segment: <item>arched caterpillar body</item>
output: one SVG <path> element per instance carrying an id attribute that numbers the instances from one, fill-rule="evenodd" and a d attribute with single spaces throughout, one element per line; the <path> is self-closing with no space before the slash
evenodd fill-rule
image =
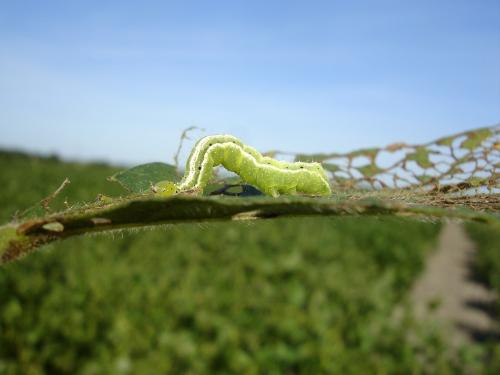
<path id="1" fill-rule="evenodd" d="M 176 187 L 176 191 L 200 191 L 207 185 L 213 173 L 213 168 L 220 165 L 237 174 L 247 183 L 255 186 L 266 194 L 276 197 L 282 194 L 330 195 L 331 191 L 327 176 L 320 163 L 289 162 L 277 160 L 263 155 L 253 148 L 244 144 L 238 139 L 230 135 L 214 135 L 202 138 L 195 145 L 187 161 L 185 174 L 181 181 Z"/>

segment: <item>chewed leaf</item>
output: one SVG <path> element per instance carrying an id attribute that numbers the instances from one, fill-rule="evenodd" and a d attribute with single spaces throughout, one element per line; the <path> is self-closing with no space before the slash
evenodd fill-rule
<path id="1" fill-rule="evenodd" d="M 179 179 L 176 169 L 173 165 L 159 162 L 155 162 L 137 166 L 124 171 L 119 172 L 108 178 L 108 180 L 117 182 L 129 192 L 138 193 L 149 191 L 151 186 L 161 181 L 178 181 Z"/>

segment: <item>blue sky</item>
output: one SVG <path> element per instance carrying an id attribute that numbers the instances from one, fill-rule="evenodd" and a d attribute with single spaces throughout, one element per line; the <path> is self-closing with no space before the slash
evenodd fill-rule
<path id="1" fill-rule="evenodd" d="M 182 129 L 194 125 L 207 129 L 192 136 L 229 132 L 261 150 L 276 149 L 307 152 L 340 151 L 387 144 L 395 141 L 422 142 L 447 134 L 500 122 L 500 0 L 340 1 L 135 1 L 19 1 L 1 2 L 0 9 L 0 148 L 14 148 L 45 153 L 54 152 L 68 158 L 108 160 L 133 164 L 150 161 L 171 161 Z"/>

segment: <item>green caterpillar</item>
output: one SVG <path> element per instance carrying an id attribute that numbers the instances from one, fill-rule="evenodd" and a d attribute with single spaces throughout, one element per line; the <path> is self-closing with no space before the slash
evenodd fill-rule
<path id="1" fill-rule="evenodd" d="M 199 140 L 191 152 L 186 165 L 185 174 L 180 183 L 176 184 L 164 181 L 159 183 L 155 186 L 158 193 L 162 195 L 169 195 L 180 192 L 191 191 L 200 192 L 207 185 L 212 176 L 214 167 L 221 165 L 228 170 L 236 173 L 247 183 L 253 185 L 266 194 L 275 197 L 284 194 L 301 194 L 326 196 L 332 194 L 326 173 L 320 163 L 291 162 L 279 161 L 269 157 L 265 157 L 253 148 L 244 144 L 238 139 L 230 135 L 214 135 L 205 137 Z"/>

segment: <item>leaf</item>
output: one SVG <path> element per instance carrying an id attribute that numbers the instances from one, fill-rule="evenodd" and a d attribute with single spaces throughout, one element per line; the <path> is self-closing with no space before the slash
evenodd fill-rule
<path id="1" fill-rule="evenodd" d="M 88 206 L 83 209 L 75 209 L 0 227 L 0 264 L 16 259 L 38 247 L 48 243 L 84 233 L 101 232 L 120 229 L 158 225 L 219 220 L 253 220 L 295 216 L 378 215 L 422 215 L 430 217 L 452 217 L 485 222 L 500 228 L 500 218 L 497 214 L 464 209 L 460 210 L 428 206 L 420 206 L 393 199 L 356 199 L 342 198 L 284 197 L 274 198 L 268 197 L 230 198 L 177 195 L 169 197 L 159 197 L 152 195 L 143 195 L 132 199 L 128 198 L 117 199 L 115 203 L 104 206 Z M 60 223 L 64 231 L 48 231 L 45 226 L 55 222 Z"/>
<path id="2" fill-rule="evenodd" d="M 480 146 L 483 141 L 487 139 L 491 136 L 493 135 L 493 133 L 491 129 L 478 129 L 480 130 L 473 131 L 467 134 L 467 139 L 466 139 L 461 143 L 460 147 L 465 148 L 471 150 L 473 150 Z"/>
<path id="3" fill-rule="evenodd" d="M 432 151 L 428 149 L 424 146 L 418 146 L 420 147 L 416 147 L 415 152 L 407 155 L 406 159 L 410 161 L 411 160 L 415 161 L 420 167 L 425 169 L 433 167 L 435 165 L 429 160 L 429 155 L 433 153 Z"/>
<path id="4" fill-rule="evenodd" d="M 174 166 L 169 164 L 158 162 L 154 162 L 133 167 L 124 171 L 119 172 L 107 179 L 110 181 L 117 182 L 128 191 L 134 193 L 142 193 L 150 190 L 150 186 L 162 181 L 166 180 L 175 182 L 179 180 L 179 176 Z"/>
<path id="5" fill-rule="evenodd" d="M 364 166 L 359 167 L 355 168 L 366 177 L 371 177 L 381 173 L 384 172 L 384 169 L 379 168 L 377 165 L 373 164 L 369 164 Z"/>

